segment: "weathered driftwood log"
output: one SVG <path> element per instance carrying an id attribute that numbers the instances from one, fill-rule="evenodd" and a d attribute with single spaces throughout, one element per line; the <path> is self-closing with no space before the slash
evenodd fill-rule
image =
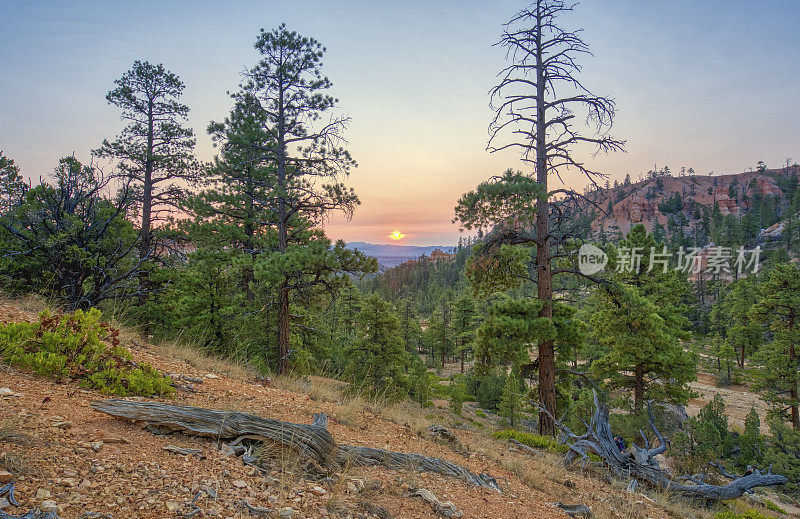
<path id="1" fill-rule="evenodd" d="M 280 444 L 317 463 L 322 466 L 328 465 L 336 459 L 336 444 L 325 426 L 324 417 L 321 425 L 316 421 L 310 425 L 290 423 L 267 418 L 263 418 L 240 412 L 211 410 L 201 408 L 142 401 L 129 401 L 114 399 L 92 402 L 92 407 L 99 412 L 162 428 L 185 432 L 195 435 L 221 439 L 234 439 L 244 436 Z"/>
<path id="2" fill-rule="evenodd" d="M 142 401 L 113 400 L 91 402 L 95 410 L 116 417 L 124 418 L 160 429 L 164 428 L 217 439 L 235 439 L 230 444 L 235 446 L 243 438 L 279 445 L 292 450 L 322 467 L 336 468 L 341 465 L 380 465 L 393 470 L 399 469 L 430 472 L 461 479 L 475 485 L 500 490 L 495 479 L 485 474 L 475 474 L 463 467 L 443 459 L 388 451 L 365 447 L 337 445 L 327 430 L 327 416 L 323 413 L 317 414 L 311 425 L 289 423 L 239 412 L 211 410 L 200 408 Z"/>
<path id="3" fill-rule="evenodd" d="M 621 451 L 615 441 L 609 422 L 609 410 L 604 404 L 600 404 L 595 392 L 594 397 L 595 408 L 585 433 L 581 435 L 575 434 L 566 427 L 561 420 L 553 418 L 563 435 L 564 443 L 569 447 L 564 464 L 570 464 L 577 459 L 588 460 L 588 453 L 596 454 L 615 475 L 622 479 L 635 479 L 694 498 L 713 500 L 728 500 L 738 498 L 751 489 L 756 487 L 782 485 L 787 482 L 787 477 L 753 469 L 750 474 L 739 477 L 732 477 L 733 481 L 725 485 L 715 485 L 703 482 L 700 477 L 688 477 L 689 484 L 682 483 L 670 477 L 669 473 L 661 468 L 655 457 L 667 450 L 669 443 L 661 434 L 655 425 L 650 403 L 648 403 L 649 423 L 659 443 L 654 449 L 642 432 L 645 445 L 644 449 L 633 445 L 629 451 Z"/>
<path id="4" fill-rule="evenodd" d="M 476 474 L 461 466 L 440 458 L 423 456 L 418 454 L 407 454 L 366 447 L 339 445 L 338 450 L 338 458 L 341 464 L 360 465 L 378 465 L 395 470 L 406 470 L 435 473 L 460 479 L 474 485 L 493 489 L 499 491 L 499 485 L 494 478 L 486 474 Z"/>

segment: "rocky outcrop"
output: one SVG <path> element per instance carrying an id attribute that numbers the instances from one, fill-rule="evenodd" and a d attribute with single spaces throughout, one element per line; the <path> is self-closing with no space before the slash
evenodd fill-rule
<path id="1" fill-rule="evenodd" d="M 749 210 L 754 197 L 781 196 L 783 193 L 777 181 L 780 176 L 791 175 L 800 175 L 800 166 L 775 170 L 755 171 L 727 175 L 655 176 L 629 185 L 597 190 L 590 195 L 598 205 L 605 210 L 605 214 L 599 214 L 591 224 L 594 231 L 618 231 L 624 235 L 634 224 L 641 223 L 651 232 L 657 223 L 667 230 L 670 218 L 676 219 L 681 213 L 686 224 L 685 231 L 692 229 L 700 220 L 703 206 L 710 212 L 716 206 L 723 215 L 740 215 Z M 679 201 L 674 197 L 680 195 Z"/>

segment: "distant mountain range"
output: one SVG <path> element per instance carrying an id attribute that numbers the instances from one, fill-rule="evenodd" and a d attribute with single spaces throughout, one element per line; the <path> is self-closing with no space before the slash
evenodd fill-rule
<path id="1" fill-rule="evenodd" d="M 447 253 L 453 246 L 418 246 L 387 244 L 375 244 L 363 242 L 350 242 L 346 246 L 351 249 L 356 249 L 370 256 L 377 258 L 379 263 L 386 267 L 393 267 L 409 260 L 418 258 L 423 255 L 428 256 L 433 251 L 437 249 Z"/>

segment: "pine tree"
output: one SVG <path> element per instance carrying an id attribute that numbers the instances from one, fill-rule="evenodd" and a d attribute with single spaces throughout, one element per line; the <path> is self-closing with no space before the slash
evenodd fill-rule
<path id="1" fill-rule="evenodd" d="M 540 316 L 541 301 L 526 298 L 516 299 L 501 295 L 492 305 L 487 316 L 478 329 L 474 350 L 475 359 L 485 366 L 504 365 L 520 365 L 528 362 L 528 347 L 546 339 L 553 340 L 557 334 L 551 320 Z"/>
<path id="2" fill-rule="evenodd" d="M 800 341 L 800 276 L 800 269 L 796 264 L 784 263 L 774 267 L 759 288 L 761 299 L 752 307 L 751 316 L 760 322 L 768 324 L 772 332 L 772 340 L 763 346 L 752 360 L 757 366 L 757 387 L 766 390 L 765 398 L 775 406 L 775 412 L 782 415 L 788 407 L 792 427 L 796 430 L 800 430 L 800 416 L 798 394 L 798 370 L 800 366 L 797 353 L 797 346 Z"/>
<path id="3" fill-rule="evenodd" d="M 473 192 L 463 195 L 456 209 L 456 218 L 466 228 L 501 227 L 505 229 L 498 242 L 534 246 L 534 257 L 529 272 L 535 272 L 537 297 L 541 302 L 541 317 L 553 320 L 553 277 L 561 273 L 576 274 L 574 269 L 554 267 L 555 260 L 563 255 L 560 245 L 564 243 L 560 222 L 552 222 L 554 195 L 580 196 L 567 189 L 552 190 L 548 183 L 551 177 L 560 175 L 566 169 L 575 170 L 592 180 L 601 175 L 579 160 L 576 147 L 587 146 L 604 153 L 623 149 L 624 143 L 609 135 L 616 108 L 613 100 L 593 93 L 579 80 L 580 66 L 577 59 L 589 51 L 588 44 L 582 40 L 579 31 L 566 31 L 558 19 L 574 9 L 562 0 L 535 0 L 531 6 L 521 9 L 504 26 L 499 45 L 507 50 L 508 64 L 499 75 L 499 81 L 491 91 L 495 115 L 489 127 L 490 135 L 488 149 L 493 152 L 515 149 L 520 151 L 522 162 L 533 168 L 530 175 L 510 172 L 483 183 Z M 538 343 L 539 396 L 541 407 L 547 411 L 540 413 L 540 432 L 555 436 L 556 428 L 551 416 L 556 416 L 556 357 L 553 343 L 545 338 Z M 580 125 L 572 115 L 576 112 L 586 112 L 586 125 Z M 492 265 L 490 255 L 485 265 Z M 509 212 L 517 206 L 522 210 Z"/>
<path id="4" fill-rule="evenodd" d="M 591 370 L 597 377 L 608 380 L 611 387 L 624 388 L 633 390 L 635 412 L 640 412 L 647 397 L 684 403 L 689 394 L 687 383 L 696 376 L 696 360 L 684 352 L 680 341 L 689 338 L 686 302 L 689 285 L 674 271 L 654 262 L 658 258 L 650 252 L 663 253 L 664 244 L 657 243 L 641 224 L 636 224 L 619 244 L 627 249 L 632 260 L 636 250 L 642 257 L 632 265 L 616 264 L 618 272 L 608 274 L 608 283 L 598 285 L 590 299 L 595 311 L 591 316 L 592 334 L 596 341 L 607 348 L 605 355 L 592 365 Z M 618 253 L 614 259 L 615 263 L 621 261 Z"/>
<path id="5" fill-rule="evenodd" d="M 153 234 L 158 222 L 173 216 L 173 210 L 182 206 L 186 191 L 186 185 L 195 183 L 197 170 L 194 154 L 195 140 L 193 130 L 181 124 L 188 118 L 189 108 L 179 102 L 185 87 L 179 76 L 167 70 L 162 64 L 156 65 L 135 60 L 131 69 L 115 82 L 116 88 L 107 93 L 107 102 L 121 109 L 121 119 L 128 123 L 113 141 L 104 140 L 100 148 L 94 151 L 97 156 L 116 160 L 117 175 L 135 185 L 140 223 L 139 256 L 143 259 L 152 259 L 154 254 Z M 149 292 L 147 271 L 143 271 L 140 279 L 143 298 Z"/>
<path id="6" fill-rule="evenodd" d="M 357 318 L 357 341 L 348 347 L 346 352 L 348 363 L 345 374 L 352 382 L 354 387 L 368 391 L 373 394 L 392 399 L 403 399 L 407 391 L 407 382 L 403 374 L 408 358 L 400 334 L 399 320 L 392 310 L 391 304 L 383 300 L 374 293 L 364 301 L 364 306 Z"/>
<path id="7" fill-rule="evenodd" d="M 751 308 L 757 302 L 757 288 L 755 282 L 750 278 L 743 278 L 733 283 L 725 296 L 723 304 L 727 315 L 727 335 L 726 340 L 730 346 L 738 351 L 737 361 L 740 368 L 744 368 L 746 356 L 755 352 L 762 341 L 763 329 L 761 325 L 753 320 L 750 315 Z"/>
<path id="8" fill-rule="evenodd" d="M 764 441 L 760 433 L 760 419 L 756 409 L 752 407 L 745 420 L 744 430 L 739 437 L 740 454 L 738 460 L 738 465 L 743 468 L 752 465 L 760 464 L 763 459 L 764 449 Z"/>
<path id="9" fill-rule="evenodd" d="M 465 368 L 465 361 L 467 354 L 472 352 L 475 335 L 475 331 L 478 325 L 476 304 L 474 299 L 467 293 L 462 293 L 455 301 L 453 309 L 453 331 L 456 343 L 456 353 L 460 355 L 460 369 L 463 375 Z"/>
<path id="10" fill-rule="evenodd" d="M 0 150 L 0 215 L 5 214 L 14 207 L 22 202 L 22 198 L 27 190 L 28 187 L 23 180 L 18 166 L 15 164 L 14 160 L 6 156 Z"/>
<path id="11" fill-rule="evenodd" d="M 507 376 L 503 389 L 499 406 L 499 415 L 503 418 L 500 425 L 507 425 L 514 428 L 519 422 L 523 402 L 522 391 L 522 383 L 517 375 L 515 370 L 512 369 L 511 373 Z"/>
<path id="12" fill-rule="evenodd" d="M 378 265 L 359 252 L 350 251 L 339 241 L 332 249 L 330 242 L 319 229 L 326 216 L 335 211 L 351 216 L 359 201 L 353 190 L 338 180 L 357 164 L 343 145 L 342 131 L 348 122 L 348 118 L 334 117 L 322 125 L 317 122 L 336 106 L 336 99 L 326 93 L 332 84 L 322 73 L 322 60 L 325 50 L 316 39 L 302 36 L 282 25 L 271 31 L 262 30 L 255 44 L 263 59 L 245 73 L 245 80 L 235 98 L 255 112 L 253 119 L 270 138 L 265 144 L 243 143 L 241 148 L 256 148 L 258 157 L 253 164 L 271 173 L 268 184 L 269 196 L 263 204 L 273 214 L 270 223 L 275 234 L 275 248 L 269 258 L 259 261 L 254 270 L 262 275 L 262 281 L 273 284 L 277 310 L 277 371 L 282 374 L 289 366 L 291 331 L 290 295 L 329 284 L 329 275 L 338 272 L 375 271 Z"/>
<path id="13" fill-rule="evenodd" d="M 639 288 L 620 283 L 608 283 L 595 289 L 592 298 L 591 334 L 595 340 L 606 348 L 606 353 L 592 364 L 590 371 L 597 379 L 606 380 L 610 388 L 622 388 L 633 391 L 634 409 L 638 414 L 647 399 L 684 403 L 691 394 L 686 384 L 696 376 L 696 358 L 684 352 L 679 340 L 651 300 L 642 295 Z"/>

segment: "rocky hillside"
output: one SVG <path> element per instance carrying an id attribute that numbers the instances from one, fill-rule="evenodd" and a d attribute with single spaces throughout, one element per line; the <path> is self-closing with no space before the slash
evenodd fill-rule
<path id="1" fill-rule="evenodd" d="M 604 211 L 594 211 L 591 227 L 596 234 L 601 231 L 610 236 L 627 233 L 632 225 L 642 223 L 650 232 L 660 227 L 670 236 L 680 226 L 688 236 L 706 218 L 706 226 L 713 210 L 716 206 L 722 216 L 731 215 L 740 216 L 755 208 L 763 201 L 775 197 L 779 198 L 778 212 L 785 208 L 792 193 L 787 193 L 788 179 L 800 175 L 800 167 L 795 165 L 787 168 L 720 175 L 694 175 L 676 176 L 659 172 L 648 174 L 648 179 L 627 185 L 620 185 L 594 191 L 589 195 Z"/>
<path id="2" fill-rule="evenodd" d="M 265 517 L 312 517 L 373 518 L 458 517 L 473 518 L 568 517 L 553 503 L 586 504 L 597 517 L 661 517 L 693 515 L 710 518 L 711 512 L 693 509 L 662 494 L 628 493 L 622 484 L 611 486 L 600 472 L 564 469 L 560 456 L 543 451 L 537 457 L 516 450 L 511 445 L 489 437 L 479 415 L 466 410 L 464 418 L 451 414 L 443 401 L 425 410 L 406 403 L 383 407 L 356 397 L 345 397 L 340 382 L 320 378 L 260 380 L 244 367 L 207 358 L 188 348 L 150 345 L 137 336 L 123 331 L 120 337 L 137 362 L 147 362 L 177 380 L 178 396 L 161 401 L 220 410 L 234 410 L 296 423 L 309 423 L 314 413 L 324 411 L 329 415 L 328 428 L 336 442 L 435 456 L 496 477 L 502 488 L 502 494 L 440 475 L 372 467 L 349 467 L 323 476 L 309 474 L 290 457 L 270 457 L 270 470 L 263 471 L 247 465 L 223 442 L 176 433 L 171 434 L 95 412 L 89 404 L 107 396 L 0 364 L 0 486 L 14 480 L 16 497 L 21 507 L 11 506 L 7 497 L 0 497 L 0 512 L 17 515 L 31 509 L 50 510 L 62 518 Z M 0 305 L 0 323 L 35 319 L 37 309 L 13 302 Z M 433 423 L 446 425 L 457 437 L 458 446 L 439 444 L 425 435 L 426 428 Z M 425 501 L 431 494 L 442 507 Z"/>

